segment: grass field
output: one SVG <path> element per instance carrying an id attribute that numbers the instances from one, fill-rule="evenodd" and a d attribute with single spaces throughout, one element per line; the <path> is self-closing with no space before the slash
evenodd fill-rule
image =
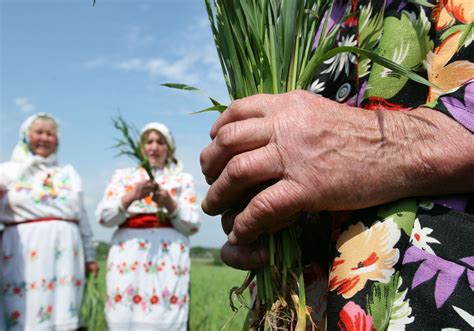
<path id="1" fill-rule="evenodd" d="M 228 296 L 230 288 L 241 285 L 246 275 L 244 271 L 235 270 L 222 265 L 214 265 L 212 260 L 207 259 L 192 259 L 191 278 L 190 311 L 190 331 L 210 331 L 219 330 L 229 321 L 226 330 L 232 331 L 237 330 L 242 330 L 242 326 L 247 312 L 243 309 L 238 312 L 235 317 L 229 306 Z M 105 273 L 102 271 L 106 270 L 105 259 L 99 255 L 99 263 L 101 272 L 99 276 L 99 290 L 105 299 Z"/>

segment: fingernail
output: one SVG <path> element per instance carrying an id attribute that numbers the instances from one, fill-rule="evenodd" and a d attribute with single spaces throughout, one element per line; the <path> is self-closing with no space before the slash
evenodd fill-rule
<path id="1" fill-rule="evenodd" d="M 205 179 L 208 185 L 212 185 L 212 184 L 215 180 L 215 179 L 205 176 Z"/>
<path id="2" fill-rule="evenodd" d="M 208 207 L 207 198 L 204 198 L 201 203 L 201 207 L 204 212 L 206 213 L 208 209 Z"/>

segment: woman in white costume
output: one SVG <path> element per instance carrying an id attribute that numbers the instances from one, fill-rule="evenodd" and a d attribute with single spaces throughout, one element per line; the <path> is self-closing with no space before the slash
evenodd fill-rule
<path id="1" fill-rule="evenodd" d="M 106 314 L 108 326 L 111 330 L 186 330 L 189 310 L 189 280 L 190 264 L 188 236 L 197 232 L 199 225 L 197 204 L 192 177 L 183 171 L 182 165 L 175 157 L 175 141 L 169 129 L 161 123 L 153 122 L 143 128 L 140 135 L 140 144 L 153 169 L 155 181 L 151 181 L 143 168 L 135 167 L 116 170 L 96 213 L 99 222 L 106 227 L 119 226 L 113 237 L 107 263 L 107 293 Z"/>
<path id="2" fill-rule="evenodd" d="M 69 330 L 79 328 L 79 314 L 85 280 L 85 268 L 96 274 L 95 250 L 89 225 L 84 207 L 81 180 L 78 174 L 71 165 L 59 166 L 57 162 L 58 132 L 57 122 L 50 114 L 40 113 L 29 117 L 20 129 L 20 140 L 14 150 L 10 161 L 0 164 L 0 221 L 5 227 L 1 240 L 1 259 L 0 278 L 3 327 L 9 330 Z"/>

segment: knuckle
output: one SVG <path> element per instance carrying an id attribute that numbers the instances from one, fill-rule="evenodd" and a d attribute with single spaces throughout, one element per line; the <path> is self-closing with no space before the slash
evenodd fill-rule
<path id="1" fill-rule="evenodd" d="M 233 231 L 235 235 L 237 238 L 242 237 L 246 237 L 253 232 L 252 230 L 251 219 L 250 221 L 246 220 L 242 220 L 239 222 L 235 222 L 233 226 Z"/>
<path id="2" fill-rule="evenodd" d="M 273 204 L 269 198 L 267 196 L 263 195 L 259 195 L 254 198 L 251 202 L 249 206 L 249 211 L 252 219 L 258 219 L 256 220 L 264 219 L 271 215 L 275 214 L 275 209 Z"/>
<path id="3" fill-rule="evenodd" d="M 207 150 L 203 150 L 200 154 L 200 163 L 201 169 L 204 174 L 206 174 L 208 170 L 208 161 L 207 163 L 208 157 L 206 151 Z"/>
<path id="4" fill-rule="evenodd" d="M 217 143 L 224 149 L 231 149 L 234 145 L 237 139 L 237 128 L 235 125 L 231 124 L 227 124 L 220 129 L 217 135 L 216 143 Z"/>
<path id="5" fill-rule="evenodd" d="M 238 112 L 241 107 L 242 103 L 242 101 L 241 99 L 237 99 L 237 100 L 232 101 L 230 105 L 228 107 L 226 111 L 229 115 L 233 115 L 234 113 Z"/>
<path id="6" fill-rule="evenodd" d="M 248 177 L 250 173 L 250 168 L 249 164 L 246 159 L 242 156 L 237 156 L 233 158 L 232 158 L 227 165 L 227 173 L 228 177 L 231 182 L 241 181 L 243 179 L 248 178 Z"/>

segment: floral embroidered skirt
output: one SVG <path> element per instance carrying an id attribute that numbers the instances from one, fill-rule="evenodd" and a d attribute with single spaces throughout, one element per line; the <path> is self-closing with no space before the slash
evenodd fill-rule
<path id="1" fill-rule="evenodd" d="M 335 221 L 345 225 L 335 227 L 331 234 L 326 236 L 331 238 L 329 255 L 325 257 L 330 266 L 329 274 L 315 267 L 305 276 L 311 285 L 311 280 L 320 280 L 328 276 L 327 309 L 327 330 L 438 330 L 445 329 L 468 330 L 474 329 L 474 216 L 453 210 L 425 201 L 418 201 L 414 199 L 406 199 L 388 205 L 341 216 Z"/>
<path id="2" fill-rule="evenodd" d="M 106 312 L 107 322 L 110 330 L 186 330 L 187 326 L 189 307 L 189 279 L 190 263 L 188 238 L 173 229 L 119 229 L 114 235 L 107 263 L 107 295 Z"/>
<path id="3" fill-rule="evenodd" d="M 79 328 L 79 315 L 84 283 L 84 258 L 82 244 L 79 229 L 76 224 L 59 221 L 40 222 L 7 227 L 3 232 L 2 239 L 2 266 L 0 271 L 1 299 L 3 306 L 3 322 L 7 330 L 67 330 Z"/>

